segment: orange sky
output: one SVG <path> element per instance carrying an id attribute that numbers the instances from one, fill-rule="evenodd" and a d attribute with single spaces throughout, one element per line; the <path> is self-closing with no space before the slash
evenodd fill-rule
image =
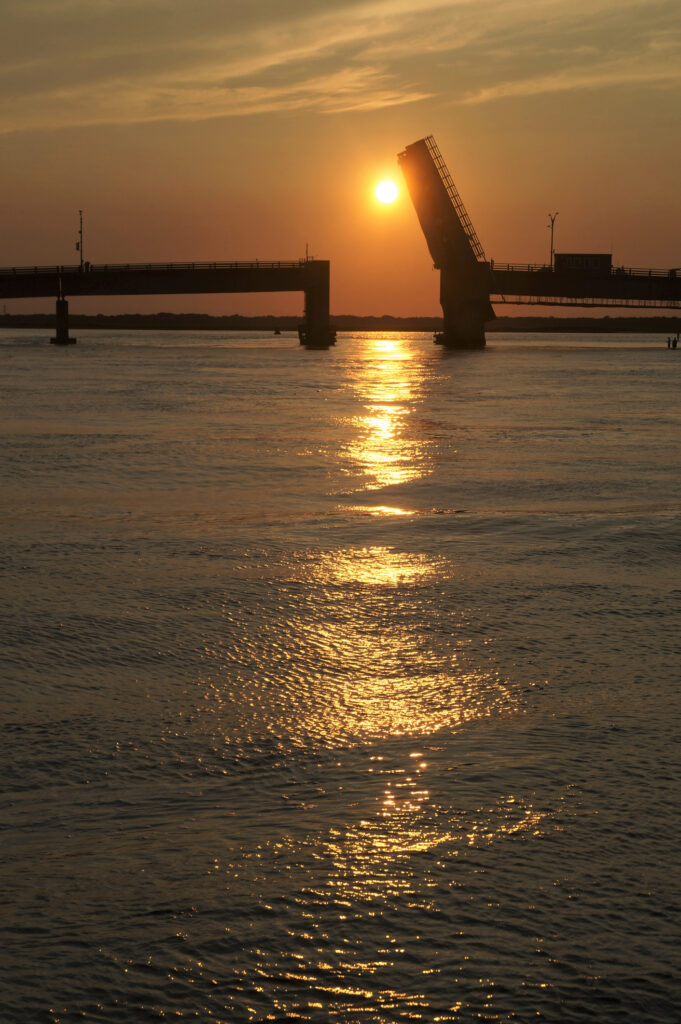
<path id="1" fill-rule="evenodd" d="M 417 6 L 402 0 L 249 0 L 6 0 L 3 16 L 0 113 L 3 159 L 1 266 L 76 262 L 77 210 L 85 210 L 85 257 L 94 262 L 301 258 L 307 242 L 313 255 L 332 260 L 332 313 L 431 315 L 439 313 L 438 282 L 413 210 L 404 190 L 394 206 L 379 205 L 372 190 L 383 176 L 401 182 L 395 154 L 407 144 L 431 132 L 439 144 L 487 254 L 498 261 L 543 262 L 549 257 L 548 211 L 556 211 L 556 250 L 613 252 L 616 263 L 642 267 L 681 266 L 680 145 L 681 26 L 677 0 L 422 0 Z M 73 300 L 72 311 L 203 310 L 215 313 L 299 312 L 301 296 L 226 296 Z"/>

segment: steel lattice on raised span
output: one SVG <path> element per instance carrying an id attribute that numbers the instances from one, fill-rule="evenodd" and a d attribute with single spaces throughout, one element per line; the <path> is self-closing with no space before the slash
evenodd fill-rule
<path id="1" fill-rule="evenodd" d="M 489 300 L 488 269 L 484 252 L 466 209 L 433 137 L 429 136 L 408 146 L 397 156 L 435 267 L 441 274 L 440 300 L 443 308 L 444 330 L 435 339 L 453 347 L 462 348 L 480 348 L 485 346 L 484 324 L 495 316 Z"/>
<path id="2" fill-rule="evenodd" d="M 678 267 L 662 271 L 613 267 L 611 254 L 556 254 L 550 265 L 519 265 L 488 262 L 464 205 L 433 137 L 428 136 L 406 147 L 398 159 L 435 267 L 440 271 L 440 297 L 443 313 L 443 329 L 434 339 L 450 348 L 482 348 L 485 344 L 485 323 L 495 318 L 491 302 L 522 304 L 653 308 L 679 308 L 681 304 L 681 280 Z"/>

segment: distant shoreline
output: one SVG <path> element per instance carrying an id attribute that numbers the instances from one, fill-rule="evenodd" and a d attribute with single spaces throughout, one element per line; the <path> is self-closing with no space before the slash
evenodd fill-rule
<path id="1" fill-rule="evenodd" d="M 177 331 L 197 330 L 208 331 L 296 331 L 302 316 L 256 316 L 158 313 L 154 314 L 83 315 L 75 313 L 68 318 L 72 329 L 103 329 Z M 675 334 L 681 330 L 681 316 L 633 317 L 605 317 L 500 317 L 488 324 L 486 329 L 488 333 L 506 332 L 607 333 L 662 333 Z M 375 331 L 433 332 L 442 328 L 442 319 L 435 317 L 408 317 L 339 315 L 331 317 L 332 326 L 338 331 Z M 49 329 L 55 327 L 55 317 L 51 314 L 0 314 L 0 328 L 29 329 Z"/>

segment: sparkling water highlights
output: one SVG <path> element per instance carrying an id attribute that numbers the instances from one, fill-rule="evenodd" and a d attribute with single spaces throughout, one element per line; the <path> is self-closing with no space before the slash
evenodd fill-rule
<path id="1" fill-rule="evenodd" d="M 681 513 L 681 355 L 666 350 L 664 339 L 491 336 L 486 352 L 449 355 L 424 335 L 344 335 L 330 352 L 305 352 L 293 337 L 85 332 L 68 352 L 8 331 L 0 334 L 2 658 L 2 872 L 4 881 L 0 1019 L 16 1024 L 164 1020 L 357 1024 L 530 1021 L 668 1024 L 679 1016 L 678 842 Z"/>

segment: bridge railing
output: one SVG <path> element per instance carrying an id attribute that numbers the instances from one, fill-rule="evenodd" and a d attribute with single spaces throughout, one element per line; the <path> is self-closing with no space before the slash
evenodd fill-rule
<path id="1" fill-rule="evenodd" d="M 310 262 L 304 258 L 294 261 L 233 261 L 165 263 L 87 264 L 42 266 L 14 267 L 0 268 L 0 275 L 13 276 L 47 274 L 73 274 L 93 272 L 172 272 L 244 269 L 259 269 L 298 268 Z M 657 269 L 623 267 L 611 267 L 609 276 L 659 277 L 666 278 L 681 275 L 681 268 Z M 548 264 L 502 263 L 490 260 L 491 272 L 550 273 L 559 273 Z M 599 272 L 584 270 L 562 271 L 561 273 L 579 273 L 591 276 L 606 276 Z"/>
<path id="2" fill-rule="evenodd" d="M 280 268 L 291 269 L 306 265 L 308 260 L 302 258 L 296 261 L 258 261 L 167 263 L 86 264 L 45 266 L 17 267 L 0 268 L 0 275 L 4 275 L 71 274 L 95 272 L 107 272 L 136 271 L 145 272 L 166 271 L 254 269 L 275 269 Z"/>
<path id="3" fill-rule="evenodd" d="M 547 264 L 530 264 L 502 263 L 492 260 L 489 265 L 492 272 L 502 272 L 537 273 L 542 272 L 548 274 L 560 273 L 561 276 L 572 275 L 582 275 L 592 277 L 614 276 L 618 277 L 623 275 L 637 277 L 658 277 L 665 278 L 681 276 L 681 268 L 657 269 L 623 267 L 625 266 L 612 267 L 608 273 L 587 269 L 574 269 L 559 271 Z"/>
<path id="4" fill-rule="evenodd" d="M 595 308 L 680 309 L 681 305 L 681 299 L 652 299 L 552 296 L 522 295 L 513 295 L 492 292 L 489 300 L 495 305 L 522 305 L 561 306 Z"/>

